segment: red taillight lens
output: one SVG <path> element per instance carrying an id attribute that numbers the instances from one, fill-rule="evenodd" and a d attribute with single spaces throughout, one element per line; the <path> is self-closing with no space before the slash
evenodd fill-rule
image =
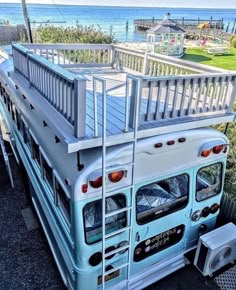
<path id="1" fill-rule="evenodd" d="M 209 149 L 207 150 L 203 150 L 201 153 L 202 158 L 203 157 L 207 157 L 211 154 L 212 150 L 213 149 Z"/>
<path id="2" fill-rule="evenodd" d="M 87 184 L 83 184 L 82 187 L 82 191 L 83 193 L 87 193 L 88 187 L 88 185 Z"/>
<path id="3" fill-rule="evenodd" d="M 213 147 L 213 152 L 214 154 L 218 154 L 223 150 L 224 146 L 222 145 L 218 145 Z"/>
<path id="4" fill-rule="evenodd" d="M 202 211 L 202 217 L 207 217 L 210 213 L 210 208 L 209 207 L 205 207 Z"/>
<path id="5" fill-rule="evenodd" d="M 124 176 L 125 172 L 122 170 L 123 171 L 118 171 L 110 173 L 109 174 L 108 176 L 110 181 L 114 183 L 119 182 Z"/>
<path id="6" fill-rule="evenodd" d="M 90 179 L 89 183 L 93 188 L 98 188 L 102 186 L 102 176 L 101 176 L 96 179 L 91 181 Z"/>
<path id="7" fill-rule="evenodd" d="M 106 254 L 115 250 L 116 249 L 115 246 L 111 246 L 105 249 L 105 254 Z M 114 254 L 110 255 L 106 257 L 107 260 L 112 258 L 116 255 Z"/>
<path id="8" fill-rule="evenodd" d="M 220 205 L 216 203 L 212 205 L 210 209 L 212 214 L 216 213 L 220 207 Z"/>

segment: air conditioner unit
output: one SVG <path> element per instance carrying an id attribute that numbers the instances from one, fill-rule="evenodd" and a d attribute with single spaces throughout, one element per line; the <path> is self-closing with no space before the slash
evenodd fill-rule
<path id="1" fill-rule="evenodd" d="M 194 261 L 194 265 L 201 271 L 204 276 L 210 275 L 217 270 L 236 259 L 236 227 L 233 223 L 229 223 L 208 233 L 201 236 L 199 240 L 195 257 Z"/>

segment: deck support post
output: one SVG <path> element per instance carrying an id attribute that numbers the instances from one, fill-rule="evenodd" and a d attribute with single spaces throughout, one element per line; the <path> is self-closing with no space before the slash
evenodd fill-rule
<path id="1" fill-rule="evenodd" d="M 86 80 L 78 77 L 74 79 L 74 129 L 74 135 L 76 138 L 83 137 L 85 136 L 86 118 Z"/>
<path id="2" fill-rule="evenodd" d="M 130 104 L 129 123 L 129 127 L 133 129 L 135 128 L 135 116 L 136 114 L 140 115 L 140 111 L 138 112 L 135 111 L 136 107 L 137 109 L 137 105 L 136 103 L 138 99 L 139 101 L 139 107 L 138 105 L 139 111 L 141 107 L 142 85 L 142 79 L 132 80 L 131 85 L 131 89 Z M 139 121 L 139 117 L 138 115 L 138 119 Z M 138 85 L 139 84 L 141 85 Z"/>

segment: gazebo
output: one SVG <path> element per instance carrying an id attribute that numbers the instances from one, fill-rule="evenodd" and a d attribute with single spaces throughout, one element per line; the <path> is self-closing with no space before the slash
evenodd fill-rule
<path id="1" fill-rule="evenodd" d="M 155 53 L 159 53 L 172 56 L 180 57 L 183 55 L 183 51 L 184 39 L 185 32 L 182 28 L 178 26 L 176 22 L 170 19 L 170 13 L 168 13 L 165 17 L 158 25 L 153 27 L 147 31 L 147 49 L 150 51 Z"/>

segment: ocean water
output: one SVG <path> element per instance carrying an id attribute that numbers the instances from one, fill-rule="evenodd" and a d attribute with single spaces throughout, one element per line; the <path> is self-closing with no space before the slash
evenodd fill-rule
<path id="1" fill-rule="evenodd" d="M 78 24 L 91 26 L 92 25 L 96 28 L 113 34 L 117 41 L 141 41 L 146 39 L 146 34 L 142 32 L 135 32 L 133 22 L 134 19 L 140 19 L 163 18 L 166 13 L 170 11 L 172 19 L 173 18 L 199 19 L 198 18 L 209 20 L 211 16 L 215 19 L 224 19 L 225 27 L 229 24 L 232 29 L 236 14 L 236 9 L 202 9 L 168 8 L 158 8 L 112 7 L 86 6 L 47 5 L 32 4 L 28 4 L 28 14 L 33 27 L 41 25 L 47 25 L 44 23 L 49 23 L 54 25 L 71 26 Z M 17 24 L 24 23 L 22 9 L 20 4 L 0 4 L 0 21 L 7 20 L 12 24 Z M 125 28 L 128 21 L 128 30 Z"/>

